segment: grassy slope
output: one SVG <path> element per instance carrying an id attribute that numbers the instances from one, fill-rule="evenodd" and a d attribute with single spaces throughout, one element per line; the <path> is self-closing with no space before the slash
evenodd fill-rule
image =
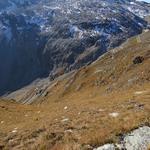
<path id="1" fill-rule="evenodd" d="M 55 86 L 47 89 L 48 95 L 44 97 L 39 98 L 35 104 L 31 105 L 22 105 L 8 102 L 0 101 L 0 146 L 9 149 L 23 149 L 24 146 L 27 149 L 66 149 L 73 149 L 77 150 L 82 149 L 87 149 L 88 144 L 95 146 L 100 145 L 104 143 L 119 140 L 117 135 L 128 131 L 141 125 L 150 123 L 150 66 L 150 33 L 148 32 L 138 37 L 132 38 L 120 47 L 109 52 L 103 56 L 98 60 L 89 66 L 84 67 L 59 81 L 54 81 Z M 144 57 L 144 62 L 140 64 L 133 64 L 133 58 L 140 55 Z M 117 117 L 112 117 L 108 114 L 116 112 L 120 115 Z M 13 129 L 18 131 L 16 133 L 12 133 Z M 145 91 L 142 93 L 137 93 L 137 91 Z M 68 121 L 64 121 L 63 119 L 69 119 Z M 66 110 L 63 108 L 67 106 Z"/>

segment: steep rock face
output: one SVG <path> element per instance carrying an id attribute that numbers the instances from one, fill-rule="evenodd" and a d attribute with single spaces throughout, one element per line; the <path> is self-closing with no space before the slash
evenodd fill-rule
<path id="1" fill-rule="evenodd" d="M 36 3 L 37 0 L 1 0 L 0 3 L 0 10 L 3 11 L 12 11 L 18 8 L 22 7 L 26 7 L 32 4 Z"/>
<path id="2" fill-rule="evenodd" d="M 132 0 L 125 1 L 121 0 L 119 1 L 107 0 L 92 0 L 94 1 L 86 0 L 81 1 L 79 0 L 61 0 L 57 1 L 55 0 L 51 1 L 37 0 L 38 1 L 26 0 L 22 1 L 16 0 L 5 1 L 0 1 L 0 80 L 0 93 L 2 94 L 8 91 L 14 90 L 29 83 L 38 77 L 42 77 L 50 75 L 53 78 L 63 73 L 90 63 L 108 50 L 117 46 L 130 37 L 141 33 L 143 29 L 148 27 L 147 22 L 142 18 L 150 13 L 149 4 Z"/>
<path id="3" fill-rule="evenodd" d="M 0 46 L 0 71 L 1 69 L 0 78 L 0 84 L 1 82 L 0 89 L 3 91 L 16 88 L 16 89 L 30 82 L 35 78 L 40 76 L 42 72 L 42 68 L 40 62 L 40 49 L 42 49 L 44 45 L 44 41 L 39 34 L 39 28 L 37 25 L 33 24 L 27 24 L 22 16 L 17 16 L 13 15 L 3 14 L 0 19 L 1 19 L 3 24 L 5 24 L 5 26 L 1 26 L 1 30 L 0 35 L 1 33 Z M 23 81 L 27 81 L 26 83 Z"/>

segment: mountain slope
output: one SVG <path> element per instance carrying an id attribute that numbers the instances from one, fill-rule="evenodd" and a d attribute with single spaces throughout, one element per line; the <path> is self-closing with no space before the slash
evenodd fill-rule
<path id="1" fill-rule="evenodd" d="M 16 104 L 15 102 L 11 103 L 8 101 L 0 101 L 0 116 L 1 120 L 0 133 L 0 139 L 1 147 L 7 149 L 11 148 L 16 149 L 59 149 L 73 149 L 77 150 L 84 149 L 86 150 L 95 148 L 105 143 L 118 143 L 126 132 L 143 125 L 149 126 L 150 120 L 150 107 L 149 103 L 150 95 L 150 71 L 149 67 L 150 61 L 150 53 L 149 49 L 150 41 L 150 32 L 148 31 L 138 36 L 131 38 L 119 47 L 116 48 L 108 52 L 102 56 L 96 61 L 90 65 L 71 72 L 71 73 L 63 75 L 51 82 L 47 79 L 41 80 L 23 89 L 11 94 L 7 98 L 15 99 L 20 102 L 28 104 L 32 102 L 34 105 L 24 105 Z"/>
<path id="2" fill-rule="evenodd" d="M 81 1 L 71 0 L 48 1 L 40 0 L 35 1 L 27 0 L 23 1 L 15 0 L 11 0 L 7 1 L 1 1 L 0 7 L 6 5 L 0 11 L 0 73 L 0 91 L 1 95 L 10 91 L 13 91 L 32 82 L 34 79 L 45 77 L 50 75 L 50 79 L 53 79 L 58 76 L 69 71 L 91 63 L 104 53 L 109 50 L 119 45 L 130 37 L 140 33 L 149 26 L 143 17 L 150 13 L 149 4 L 132 0 L 124 1 L 105 1 L 93 0 L 95 1 L 85 0 Z"/>
<path id="3" fill-rule="evenodd" d="M 65 93 L 69 91 L 69 93 L 79 92 L 82 98 L 82 88 L 84 91 L 90 87 L 93 91 L 97 91 L 97 88 L 101 88 L 105 91 L 113 90 L 121 88 L 131 88 L 136 85 L 145 84 L 149 83 L 149 76 L 150 78 L 149 69 L 149 31 L 147 31 L 142 34 L 138 36 L 132 38 L 128 40 L 123 44 L 115 49 L 111 50 L 105 54 L 96 61 L 89 66 L 85 66 L 79 70 L 75 70 L 67 74 L 65 74 L 57 78 L 53 81 L 50 81 L 48 77 L 42 80 L 38 80 L 32 84 L 26 87 L 8 95 L 8 98 L 17 98 L 16 100 L 25 102 L 26 101 L 30 103 L 30 97 L 34 102 L 35 97 L 40 97 L 40 95 L 47 98 L 48 93 L 50 93 L 50 96 L 53 96 L 52 99 L 59 99 L 59 97 L 65 95 Z M 142 57 L 145 59 L 143 66 L 141 64 L 137 65 L 133 63 L 133 58 L 137 56 Z M 17 95 L 19 95 L 19 99 L 18 100 Z M 20 97 L 23 93 L 23 97 Z M 25 95 L 25 99 L 23 98 Z M 32 98 L 33 95 L 33 100 Z"/>

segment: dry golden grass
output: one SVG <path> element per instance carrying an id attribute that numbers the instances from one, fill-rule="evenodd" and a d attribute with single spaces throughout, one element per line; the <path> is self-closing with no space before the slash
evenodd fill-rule
<path id="1" fill-rule="evenodd" d="M 118 135 L 129 131 L 145 124 L 150 125 L 150 68 L 150 50 L 149 48 L 150 40 L 144 39 L 144 37 L 149 37 L 150 33 L 144 33 L 149 35 L 141 36 L 143 43 L 136 43 L 134 39 L 123 45 L 123 48 L 118 48 L 106 54 L 100 59 L 94 63 L 86 67 L 84 67 L 78 70 L 72 75 L 68 76 L 62 80 L 56 81 L 57 83 L 53 88 L 48 89 L 48 94 L 44 97 L 40 97 L 36 103 L 32 105 L 23 105 L 13 102 L 11 103 L 7 101 L 0 101 L 0 148 L 5 149 L 35 149 L 44 150 L 48 149 L 57 150 L 75 150 L 90 149 L 90 146 L 96 147 L 105 143 L 114 142 L 118 141 Z M 144 56 L 144 61 L 140 64 L 133 64 L 133 59 L 137 56 Z M 112 117 L 110 113 L 118 113 L 118 117 Z M 11 132 L 17 130 L 14 134 Z"/>

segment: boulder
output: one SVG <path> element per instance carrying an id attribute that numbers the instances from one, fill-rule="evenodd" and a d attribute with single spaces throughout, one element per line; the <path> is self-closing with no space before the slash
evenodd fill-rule
<path id="1" fill-rule="evenodd" d="M 139 64 L 143 62 L 144 61 L 144 57 L 142 56 L 138 56 L 133 59 L 133 64 Z"/>

